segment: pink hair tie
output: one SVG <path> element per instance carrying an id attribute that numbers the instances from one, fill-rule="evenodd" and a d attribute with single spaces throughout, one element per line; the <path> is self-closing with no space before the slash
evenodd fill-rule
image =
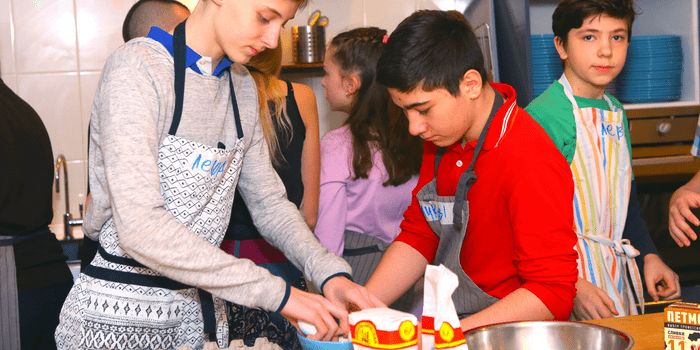
<path id="1" fill-rule="evenodd" d="M 388 40 L 389 36 L 390 35 L 385 34 L 383 37 L 382 42 L 384 44 L 386 44 Z"/>

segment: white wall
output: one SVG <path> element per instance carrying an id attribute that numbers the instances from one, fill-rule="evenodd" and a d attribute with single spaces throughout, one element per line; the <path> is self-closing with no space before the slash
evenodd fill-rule
<path id="1" fill-rule="evenodd" d="M 0 75 L 4 82 L 35 109 L 47 127 L 52 143 L 54 158 L 61 154 L 67 158 L 71 208 L 74 217 L 78 215 L 78 204 L 85 202 L 87 163 L 87 127 L 94 93 L 104 63 L 111 52 L 122 43 L 121 28 L 124 17 L 136 0 L 0 0 Z M 311 0 L 306 8 L 298 12 L 283 33 L 283 42 L 289 47 L 291 27 L 306 24 L 311 12 L 318 9 L 330 19 L 326 32 L 327 42 L 339 32 L 359 26 L 377 26 L 392 31 L 402 19 L 418 9 L 463 9 L 469 0 Z M 311 86 L 316 93 L 322 134 L 342 124 L 344 116 L 338 113 L 329 113 L 321 85 L 322 73 L 309 74 L 294 74 L 290 79 Z M 64 210 L 63 197 L 55 196 L 53 232 L 62 232 L 61 219 Z M 197 0 L 180 0 L 191 9 Z M 290 54 L 286 54 L 284 60 L 291 62 Z"/>

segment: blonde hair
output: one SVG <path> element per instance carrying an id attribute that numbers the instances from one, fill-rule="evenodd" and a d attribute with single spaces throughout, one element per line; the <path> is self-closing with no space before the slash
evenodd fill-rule
<path id="1" fill-rule="evenodd" d="M 286 141 L 286 145 L 291 141 L 293 131 L 291 126 L 291 122 L 286 111 L 286 95 L 283 86 L 284 82 L 277 78 L 281 69 L 281 44 L 274 49 L 268 49 L 256 55 L 246 64 L 260 71 L 251 70 L 251 74 L 257 86 L 257 89 L 261 123 L 266 142 L 268 146 L 272 162 L 276 165 L 282 164 L 285 160 L 281 152 L 281 141 Z M 278 139 L 275 125 L 275 121 L 277 126 L 286 136 L 285 140 Z"/>

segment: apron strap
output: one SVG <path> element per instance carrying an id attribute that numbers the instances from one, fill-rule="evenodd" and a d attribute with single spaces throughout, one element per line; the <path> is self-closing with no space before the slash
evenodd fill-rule
<path id="1" fill-rule="evenodd" d="M 203 332 L 208 335 L 210 340 L 217 339 L 217 328 L 215 315 L 215 311 L 212 294 L 202 289 L 198 289 L 203 316 L 204 328 Z"/>
<path id="2" fill-rule="evenodd" d="M 625 274 L 622 278 L 626 278 L 633 290 L 632 296 L 634 299 L 629 301 L 631 307 L 637 307 L 640 314 L 644 314 L 644 300 L 636 300 L 641 297 L 642 299 L 643 291 L 642 281 L 637 279 L 636 276 L 640 276 L 634 258 L 640 255 L 640 252 L 631 245 L 629 239 L 623 239 L 619 241 L 614 241 L 606 237 L 593 235 L 584 235 L 577 233 L 578 239 L 585 239 L 605 245 L 614 249 L 615 254 L 622 257 L 622 265 L 625 266 Z"/>
<path id="3" fill-rule="evenodd" d="M 617 255 L 625 255 L 629 258 L 634 258 L 640 255 L 639 251 L 631 245 L 629 239 L 623 239 L 619 241 L 615 241 L 603 236 L 591 235 L 585 235 L 577 233 L 578 239 L 587 239 L 607 246 L 612 247 Z"/>
<path id="4" fill-rule="evenodd" d="M 26 235 L 10 236 L 0 236 L 0 247 L 8 246 L 12 246 L 20 242 L 30 239 L 34 238 L 42 234 L 51 233 L 48 227 L 45 227 Z"/>
<path id="5" fill-rule="evenodd" d="M 165 276 L 155 276 L 115 270 L 99 267 L 92 265 L 88 265 L 82 272 L 86 275 L 91 277 L 114 282 L 150 287 L 163 288 L 174 290 L 196 288 L 192 286 L 173 280 Z M 217 333 L 215 312 L 212 295 L 208 292 L 198 287 L 197 290 L 199 295 L 204 325 L 204 332 L 208 335 L 210 340 L 217 339 L 216 334 Z M 111 255 L 100 245 L 97 251 L 103 259 L 110 262 L 133 267 L 146 267 L 134 259 Z"/>
<path id="6" fill-rule="evenodd" d="M 342 254 L 344 256 L 358 256 L 383 252 L 388 248 L 389 244 L 380 239 L 369 234 L 350 230 L 344 230 L 344 248 Z"/>
<path id="7" fill-rule="evenodd" d="M 473 170 L 476 160 L 483 146 L 488 130 L 493 119 L 504 102 L 503 96 L 498 91 L 494 89 L 495 95 L 494 100 L 490 114 L 484 127 L 482 130 L 476 145 L 473 158 L 467 170 L 468 171 Z"/>
<path id="8" fill-rule="evenodd" d="M 504 102 L 503 96 L 498 91 L 494 89 L 495 95 L 492 109 L 485 125 L 481 132 L 474 151 L 474 155 L 470 164 L 466 171 L 460 176 L 455 194 L 455 202 L 453 208 L 453 212 L 454 218 L 453 223 L 461 228 L 462 222 L 462 212 L 463 204 L 466 199 L 467 193 L 471 186 L 477 179 L 476 173 L 473 170 L 478 156 L 482 148 L 491 123 L 494 117 Z"/>
<path id="9" fill-rule="evenodd" d="M 10 350 L 20 350 L 20 326 L 19 317 L 18 294 L 16 276 L 16 270 L 14 253 L 12 245 L 4 245 L 0 247 L 0 288 L 0 348 Z M 8 241 L 14 238 L 13 236 L 0 236 L 0 240 Z"/>
<path id="10" fill-rule="evenodd" d="M 175 76 L 174 80 L 175 100 L 175 104 L 173 114 L 173 119 L 169 131 L 169 135 L 176 135 L 181 119 L 182 115 L 184 100 L 185 74 L 186 70 L 186 55 L 187 51 L 186 42 L 186 19 L 176 27 L 174 32 L 173 39 L 174 71 Z M 230 95 L 237 131 L 237 135 L 239 139 L 243 138 L 243 133 L 239 110 L 234 88 L 232 82 L 232 75 L 229 68 L 229 77 Z M 219 148 L 225 148 L 220 145 Z"/>
<path id="11" fill-rule="evenodd" d="M 438 168 L 439 166 L 440 161 L 446 150 L 446 147 L 439 147 L 436 152 L 435 161 L 435 178 L 437 179 Z"/>
<path id="12" fill-rule="evenodd" d="M 229 77 L 230 93 L 235 122 L 236 123 L 237 135 L 239 139 L 243 138 L 243 132 L 237 100 L 233 84 L 232 83 L 232 75 L 229 67 Z"/>
<path id="13" fill-rule="evenodd" d="M 173 118 L 169 132 L 170 135 L 175 135 L 179 126 L 181 119 L 184 100 L 185 73 L 186 69 L 186 52 L 185 31 L 186 19 L 176 27 L 174 32 L 173 39 L 174 63 L 174 75 L 175 105 L 174 107 Z"/>

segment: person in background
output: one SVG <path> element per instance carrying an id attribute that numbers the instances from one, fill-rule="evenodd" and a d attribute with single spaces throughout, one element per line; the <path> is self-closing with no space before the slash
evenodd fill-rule
<path id="1" fill-rule="evenodd" d="M 152 27 L 157 27 L 169 32 L 173 30 L 177 25 L 183 21 L 190 15 L 190 11 L 185 5 L 178 1 L 174 0 L 138 0 L 130 9 L 125 18 L 122 28 L 122 36 L 125 43 L 136 37 L 146 37 L 150 31 Z"/>
<path id="2" fill-rule="evenodd" d="M 53 205 L 54 163 L 51 143 L 46 128 L 36 111 L 16 94 L 0 79 L 0 242 L 0 348 L 4 350 L 57 349 L 53 334 L 59 322 L 60 309 L 73 283 L 73 277 L 66 262 L 67 258 L 55 235 L 47 228 L 53 218 Z"/>
<path id="3" fill-rule="evenodd" d="M 553 14 L 554 43 L 562 60 L 565 74 L 525 108 L 530 114 L 547 132 L 571 167 L 576 190 L 573 205 L 578 241 L 576 245 L 579 275 L 572 319 L 578 320 L 642 314 L 644 301 L 642 281 L 635 257 L 643 263 L 644 280 L 648 291 L 656 302 L 660 298 L 670 299 L 680 296 L 679 278 L 660 258 L 642 216 L 631 166 L 631 147 L 625 112 L 620 102 L 605 92 L 606 85 L 615 78 L 624 66 L 635 14 L 633 0 L 563 0 Z"/>
<path id="4" fill-rule="evenodd" d="M 463 331 L 487 324 L 525 320 L 567 320 L 572 309 L 577 275 L 573 214 L 570 208 L 573 198 L 573 183 L 568 165 L 545 132 L 525 111 L 516 105 L 516 91 L 507 84 L 489 83 L 480 46 L 470 25 L 463 15 L 456 11 L 420 10 L 403 20 L 389 38 L 377 65 L 377 81 L 388 88 L 394 103 L 403 109 L 409 122 L 409 132 L 425 140 L 419 180 L 401 226 L 401 232 L 387 250 L 365 287 L 386 304 L 394 301 L 423 275 L 427 264 L 442 264 L 457 275 L 459 284 L 452 296 Z"/>
<path id="5" fill-rule="evenodd" d="M 672 196 L 670 201 L 669 218 L 669 231 L 671 236 L 680 247 L 690 246 L 691 242 L 697 240 L 697 233 L 687 224 L 686 219 L 696 227 L 700 226 L 700 221 L 696 215 L 691 212 L 691 208 L 700 208 L 700 172 L 697 172 L 689 182 L 675 191 Z M 692 156 L 700 158 L 700 119 L 699 119 L 696 133 L 691 151 Z"/>
<path id="6" fill-rule="evenodd" d="M 411 200 L 411 192 L 417 183 L 422 151 L 422 139 L 409 134 L 407 122 L 401 110 L 393 103 L 387 89 L 376 82 L 376 62 L 384 49 L 387 31 L 376 27 L 354 29 L 337 35 L 331 41 L 325 54 L 324 67 L 325 74 L 322 83 L 331 110 L 344 112 L 349 115 L 343 126 L 326 134 L 321 144 L 321 179 L 319 213 L 319 220 L 314 233 L 322 244 L 331 252 L 346 259 L 352 267 L 354 282 L 364 285 L 376 267 L 383 253 L 399 232 L 399 225 Z M 391 307 L 404 311 L 420 309 L 420 296 L 409 293 Z"/>
<path id="7" fill-rule="evenodd" d="M 256 86 L 247 69 L 242 66 L 258 53 L 277 46 L 281 28 L 306 1 L 291 0 L 199 0 L 190 17 L 176 27 L 172 34 L 154 27 L 146 38 L 136 38 L 119 47 L 108 59 L 98 85 L 92 109 L 89 164 L 92 199 L 84 221 L 83 232 L 101 242 L 96 258 L 83 270 L 64 303 L 55 337 L 59 349 L 84 349 L 105 348 L 122 339 L 139 342 L 130 346 L 148 349 L 200 348 L 210 344 L 225 349 L 229 344 L 225 301 L 281 313 L 295 325 L 300 319 L 315 326 L 318 332 L 309 337 L 326 340 L 349 331 L 347 309 L 384 306 L 363 287 L 351 282 L 350 268 L 345 261 L 327 252 L 314 237 L 295 205 L 287 200 L 284 188 L 272 166 L 260 125 Z M 240 191 L 262 236 L 280 250 L 318 286 L 326 297 L 301 291 L 247 259 L 237 259 L 218 248 L 229 222 L 235 190 Z"/>
<path id="8" fill-rule="evenodd" d="M 286 190 L 287 198 L 299 208 L 303 201 L 302 213 L 307 224 L 312 230 L 316 223 L 319 187 L 319 128 L 315 94 L 308 86 L 277 79 L 281 66 L 281 49 L 278 45 L 275 49 L 268 49 L 255 56 L 248 62 L 247 67 L 256 83 L 261 125 L 272 163 Z M 229 225 L 220 247 L 228 253 L 240 258 L 246 258 L 267 269 L 273 274 L 282 278 L 293 287 L 307 291 L 304 275 L 282 253 L 265 240 L 257 229 L 240 191 L 236 191 Z M 264 338 L 284 349 L 301 349 L 296 328 L 278 313 L 272 313 L 260 308 L 250 308 L 229 302 L 229 335 L 232 341 L 240 339 L 247 346 L 253 346 L 257 338 Z"/>
<path id="9" fill-rule="evenodd" d="M 139 0 L 130 9 L 125 18 L 122 28 L 122 35 L 125 42 L 137 37 L 146 37 L 153 26 L 168 32 L 172 32 L 178 24 L 185 20 L 190 14 L 189 9 L 181 3 L 175 0 Z M 85 235 L 79 250 L 79 257 L 81 261 L 81 270 L 90 264 L 97 252 L 99 243 L 91 239 Z M 85 205 L 86 211 L 91 199 L 89 182 L 87 188 L 87 195 Z M 88 130 L 88 141 L 90 138 L 90 127 Z"/>

